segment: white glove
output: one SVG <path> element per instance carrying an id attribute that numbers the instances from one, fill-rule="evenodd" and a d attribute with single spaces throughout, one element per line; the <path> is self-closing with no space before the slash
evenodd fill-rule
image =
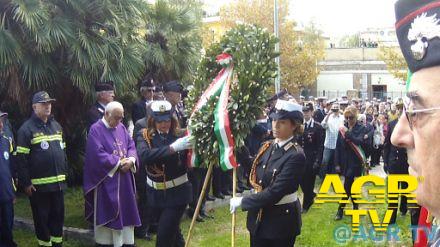
<path id="1" fill-rule="evenodd" d="M 235 213 L 236 209 L 240 207 L 241 206 L 243 197 L 234 197 L 230 199 L 230 211 L 232 213 L 230 214 Z"/>
<path id="2" fill-rule="evenodd" d="M 190 136 L 186 136 L 178 139 L 169 146 L 176 152 L 192 148 L 191 138 Z"/>

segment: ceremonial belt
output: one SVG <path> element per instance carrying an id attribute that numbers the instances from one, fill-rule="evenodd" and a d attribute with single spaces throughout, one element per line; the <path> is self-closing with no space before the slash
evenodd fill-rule
<path id="1" fill-rule="evenodd" d="M 289 194 L 282 197 L 275 205 L 282 205 L 292 203 L 296 201 L 298 199 L 297 194 L 296 192 Z M 257 193 L 259 192 L 254 192 Z"/>
<path id="2" fill-rule="evenodd" d="M 297 198 L 297 193 L 295 192 L 284 196 L 283 197 L 280 201 L 275 204 L 276 205 L 280 205 L 292 203 L 296 201 L 297 201 L 298 197 Z"/>
<path id="3" fill-rule="evenodd" d="M 171 180 L 163 182 L 156 182 L 152 181 L 147 175 L 147 184 L 157 190 L 164 190 L 179 186 L 180 185 L 181 185 L 188 181 L 188 179 L 187 174 L 185 174 L 181 176 Z"/>

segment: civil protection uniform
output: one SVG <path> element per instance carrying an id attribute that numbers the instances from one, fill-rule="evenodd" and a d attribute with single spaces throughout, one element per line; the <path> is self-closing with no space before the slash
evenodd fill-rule
<path id="1" fill-rule="evenodd" d="M 172 247 L 177 246 L 184 246 L 185 242 L 180 231 L 180 221 L 188 204 L 192 199 L 192 186 L 188 179 L 187 171 L 185 163 L 186 156 L 186 152 L 171 152 L 170 145 L 179 138 L 172 133 L 160 133 L 156 130 L 151 134 L 148 129 L 142 129 L 142 135 L 138 135 L 137 146 L 138 155 L 143 165 L 146 165 L 147 173 L 147 188 L 146 186 L 148 204 L 158 216 L 158 225 L 156 246 Z M 164 114 L 169 114 L 171 117 L 171 105 L 167 102 L 170 108 L 165 110 Z M 160 104 L 160 101 L 156 101 L 152 104 Z M 153 115 L 156 113 L 153 108 Z"/>
<path id="2" fill-rule="evenodd" d="M 0 247 L 13 247 L 17 245 L 13 242 L 13 237 L 12 230 L 13 226 L 14 214 L 13 201 L 15 197 L 15 188 L 13 180 L 12 171 L 11 157 L 13 149 L 13 144 L 11 138 L 5 135 L 5 133 L 1 133 L 0 136 Z M 6 114 L 1 112 L 0 112 L 0 117 Z"/>
<path id="3" fill-rule="evenodd" d="M 296 236 L 300 234 L 302 222 L 301 217 L 301 204 L 297 196 L 297 190 L 305 169 L 305 156 L 302 149 L 296 142 L 293 136 L 282 143 L 275 143 L 275 141 L 270 141 L 263 144 L 253 163 L 250 176 L 250 182 L 254 189 L 254 193 L 243 197 L 241 204 L 243 210 L 248 211 L 247 218 L 247 228 L 250 232 L 251 246 L 254 247 L 267 246 L 285 247 L 294 245 Z M 275 106 L 276 112 L 270 117 L 273 119 L 282 119 L 283 116 L 292 116 L 297 119 L 301 123 L 303 122 L 302 107 L 296 103 L 297 109 L 289 111 L 284 110 L 282 102 L 289 104 L 295 104 L 287 101 L 279 100 Z"/>
<path id="4" fill-rule="evenodd" d="M 19 128 L 17 136 L 17 145 L 16 156 L 19 185 L 25 188 L 33 184 L 36 189 L 29 198 L 31 207 L 37 240 L 40 246 L 61 246 L 62 242 L 64 217 L 64 191 L 66 188 L 67 160 L 65 151 L 66 145 L 63 139 L 63 132 L 60 124 L 50 116 L 46 124 L 34 114 Z M 41 100 L 48 101 L 53 101 L 46 92 L 38 92 L 34 97 L 33 103 L 38 93 Z"/>

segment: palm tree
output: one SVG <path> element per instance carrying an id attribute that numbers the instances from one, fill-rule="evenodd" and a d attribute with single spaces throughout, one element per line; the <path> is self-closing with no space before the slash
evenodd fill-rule
<path id="1" fill-rule="evenodd" d="M 143 16 L 146 24 L 145 28 L 146 32 L 144 38 L 147 44 L 147 49 L 144 58 L 146 66 L 145 74 L 152 73 L 159 82 L 166 82 L 173 79 L 178 79 L 187 83 L 192 82 L 196 66 L 200 59 L 201 44 L 200 31 L 202 12 L 201 8 L 202 4 L 201 1 L 193 0 L 157 0 L 155 4 L 149 5 L 148 11 Z"/>
<path id="2" fill-rule="evenodd" d="M 68 146 L 68 154 L 72 164 L 76 161 L 84 135 L 83 115 L 93 97 L 93 85 L 100 80 L 113 80 L 119 92 L 132 88 L 144 72 L 145 65 L 143 59 L 146 47 L 138 30 L 144 25 L 142 15 L 146 12 L 147 4 L 141 0 L 53 0 L 49 1 L 33 0 L 0 0 L 0 98 L 4 108 L 8 109 L 14 119 L 22 119 L 30 115 L 30 97 L 35 91 L 46 90 L 57 98 L 54 111 L 57 118 L 64 128 Z"/>

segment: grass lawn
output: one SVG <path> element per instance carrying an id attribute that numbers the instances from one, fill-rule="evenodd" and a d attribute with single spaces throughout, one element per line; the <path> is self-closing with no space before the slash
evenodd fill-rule
<path id="1" fill-rule="evenodd" d="M 313 206 L 307 214 L 303 215 L 302 233 L 297 239 L 295 246 L 311 246 L 309 247 L 321 246 L 412 246 L 411 239 L 411 235 L 409 231 L 410 219 L 409 215 L 405 216 L 398 215 L 397 221 L 400 228 L 399 237 L 401 242 L 374 242 L 370 240 L 366 241 L 360 240 L 359 241 L 351 240 L 344 244 L 338 244 L 333 237 L 335 229 L 340 226 L 345 226 L 350 227 L 351 220 L 348 216 L 344 216 L 343 220 L 335 222 L 334 217 L 337 210 L 337 204 L 325 204 L 321 206 Z M 193 231 L 193 235 L 191 245 L 196 247 L 201 246 L 217 247 L 230 246 L 231 236 L 230 230 L 231 222 L 231 218 L 228 207 L 222 207 L 210 213 L 216 218 L 202 223 L 197 223 Z M 89 226 L 83 217 L 83 202 L 82 191 L 79 189 L 69 189 L 66 193 L 65 203 L 66 207 L 66 213 L 65 226 L 85 227 Z M 237 216 L 236 239 L 236 246 L 249 246 L 249 236 L 245 226 L 246 212 L 239 212 Z M 19 246 L 36 246 L 36 241 L 33 233 L 23 230 L 14 230 L 14 236 Z M 15 207 L 17 216 L 31 218 L 31 214 L 28 200 L 24 197 L 19 197 Z M 93 243 L 82 243 L 73 239 L 68 239 L 64 245 L 68 247 L 93 246 Z M 181 225 L 182 230 L 185 238 L 190 224 L 190 219 L 185 218 Z M 136 241 L 137 246 L 154 246 L 154 241 L 149 242 L 145 241 Z M 364 227 L 367 228 L 366 235 L 371 225 L 370 220 L 363 217 L 362 222 Z M 382 219 L 387 205 L 379 205 L 379 218 Z"/>

